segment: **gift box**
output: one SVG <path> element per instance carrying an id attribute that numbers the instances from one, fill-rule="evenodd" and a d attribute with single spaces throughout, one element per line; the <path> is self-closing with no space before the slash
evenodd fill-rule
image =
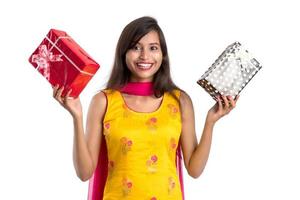
<path id="1" fill-rule="evenodd" d="M 82 91 L 97 71 L 99 69 L 100 65 L 93 60 L 66 32 L 58 30 L 51 29 L 42 42 L 29 58 L 29 62 L 45 77 L 52 86 L 54 86 L 57 84 L 60 86 L 64 86 L 64 90 L 61 96 L 65 96 L 68 90 L 72 89 L 70 96 L 76 98 Z"/>
<path id="2" fill-rule="evenodd" d="M 211 95 L 213 99 L 217 100 L 217 96 L 223 95 L 226 96 L 230 96 L 234 98 L 239 94 L 262 67 L 260 63 L 245 48 L 239 42 L 235 42 L 227 47 L 223 52 L 201 77 L 197 82 L 201 86 Z"/>

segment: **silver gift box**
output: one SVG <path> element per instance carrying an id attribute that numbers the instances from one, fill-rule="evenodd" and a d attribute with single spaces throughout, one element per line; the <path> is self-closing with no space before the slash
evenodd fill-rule
<path id="1" fill-rule="evenodd" d="M 234 99 L 243 89 L 262 67 L 260 63 L 238 42 L 235 42 L 227 47 L 225 50 L 201 77 L 197 82 L 203 88 L 217 101 L 217 96 L 221 95 L 228 96 L 232 96 Z"/>

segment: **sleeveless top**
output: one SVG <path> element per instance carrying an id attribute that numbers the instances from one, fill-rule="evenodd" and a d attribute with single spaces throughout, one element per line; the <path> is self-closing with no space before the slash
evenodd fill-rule
<path id="1" fill-rule="evenodd" d="M 178 175 L 176 169 L 176 152 L 181 132 L 181 117 L 179 103 L 170 93 L 164 93 L 160 107 L 153 112 L 138 112 L 128 107 L 121 93 L 115 90 L 103 90 L 107 98 L 107 108 L 103 123 L 103 132 L 107 146 L 108 168 L 107 178 L 104 190 L 103 200 L 118 200 L 122 199 L 135 200 L 182 200 L 182 195 Z M 180 91 L 175 90 L 175 93 L 179 100 Z"/>

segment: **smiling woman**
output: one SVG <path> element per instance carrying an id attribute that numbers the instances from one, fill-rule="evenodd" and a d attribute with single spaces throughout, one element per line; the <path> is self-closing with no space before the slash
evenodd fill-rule
<path id="1" fill-rule="evenodd" d="M 74 122 L 74 149 L 73 154 L 74 166 L 78 176 L 83 181 L 90 180 L 89 200 L 114 200 L 127 199 L 131 200 L 142 199 L 155 200 L 160 199 L 179 200 L 184 199 L 183 183 L 181 174 L 181 149 L 182 149 L 184 164 L 189 175 L 195 178 L 199 177 L 203 171 L 207 162 L 210 149 L 214 124 L 222 117 L 230 112 L 235 106 L 236 102 L 231 97 L 219 97 L 217 103 L 208 111 L 201 139 L 198 144 L 195 130 L 194 113 L 192 102 L 188 94 L 176 86 L 171 79 L 167 47 L 163 33 L 155 19 L 151 17 L 142 17 L 131 22 L 125 27 L 118 42 L 112 72 L 106 89 L 96 94 L 91 101 L 87 119 L 86 138 L 84 134 L 81 103 L 79 99 L 69 99 L 70 90 L 64 98 L 62 94 L 63 88 L 55 87 L 53 93 L 56 100 L 72 114 Z M 222 98 L 225 104 L 220 103 Z"/>

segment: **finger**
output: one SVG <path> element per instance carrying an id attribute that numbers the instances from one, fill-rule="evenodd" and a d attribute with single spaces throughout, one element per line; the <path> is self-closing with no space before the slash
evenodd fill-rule
<path id="1" fill-rule="evenodd" d="M 70 95 L 72 91 L 72 89 L 70 89 L 67 93 L 65 97 L 65 100 L 69 99 L 73 99 L 73 97 L 70 97 Z"/>
<path id="2" fill-rule="evenodd" d="M 222 96 L 222 98 L 225 104 L 224 108 L 227 110 L 228 108 L 229 110 L 229 104 L 228 100 L 226 96 Z"/>
<path id="3" fill-rule="evenodd" d="M 64 89 L 64 86 L 62 86 L 62 87 L 58 89 L 56 96 L 60 96 L 61 98 L 61 95 Z"/>
<path id="4" fill-rule="evenodd" d="M 56 98 L 59 102 L 63 104 L 62 96 L 61 96 L 64 89 L 64 86 L 63 86 L 57 91 Z"/>
<path id="5" fill-rule="evenodd" d="M 72 91 L 72 89 L 70 89 L 67 93 L 65 97 L 68 98 Z"/>
<path id="6" fill-rule="evenodd" d="M 220 96 L 217 97 L 218 107 L 218 111 L 220 112 L 223 108 L 222 102 Z"/>
<path id="7" fill-rule="evenodd" d="M 231 96 L 228 97 L 230 105 L 230 109 L 236 108 L 235 107 L 236 103 L 235 102 Z"/>
<path id="8" fill-rule="evenodd" d="M 57 83 L 53 88 L 53 95 L 54 99 L 57 93 L 57 89 L 58 91 L 59 85 Z"/>

